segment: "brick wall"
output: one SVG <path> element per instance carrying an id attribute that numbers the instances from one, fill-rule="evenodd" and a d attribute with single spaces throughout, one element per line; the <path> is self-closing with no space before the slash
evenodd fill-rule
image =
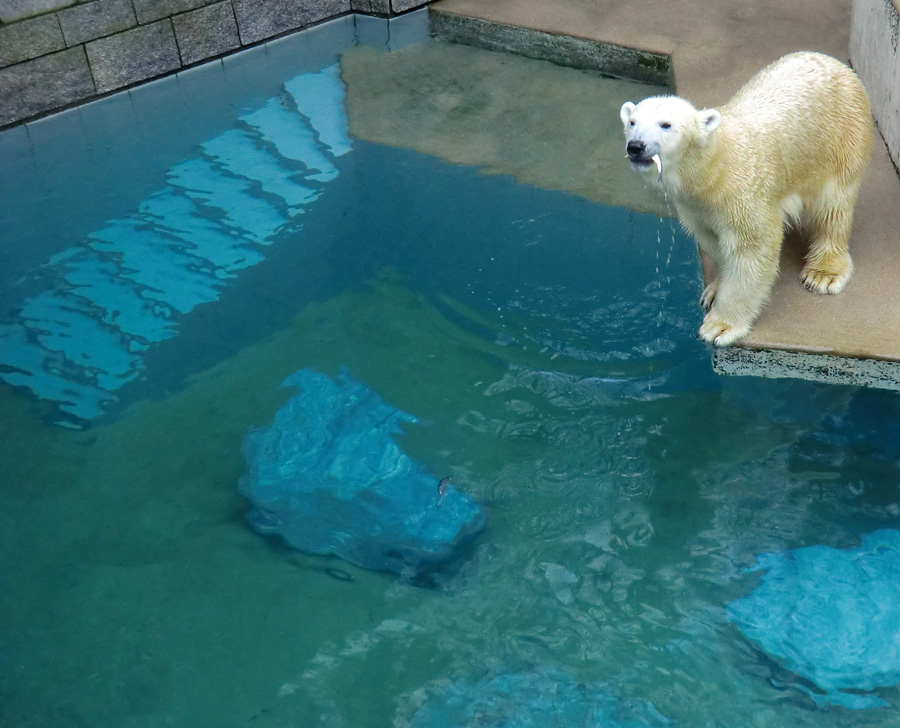
<path id="1" fill-rule="evenodd" d="M 352 11 L 389 16 L 424 5 L 430 0 L 0 0 L 0 128 L 28 120 L 183 68 Z"/>

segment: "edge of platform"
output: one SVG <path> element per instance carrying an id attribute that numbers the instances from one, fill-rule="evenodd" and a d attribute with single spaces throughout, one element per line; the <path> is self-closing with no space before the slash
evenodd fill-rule
<path id="1" fill-rule="evenodd" d="M 429 6 L 430 34 L 441 40 L 475 46 L 495 51 L 509 52 L 584 70 L 593 70 L 605 75 L 659 85 L 674 87 L 674 76 L 670 54 L 647 50 L 636 49 L 588 38 L 559 34 L 467 16 Z"/>
<path id="2" fill-rule="evenodd" d="M 712 367 L 717 374 L 733 376 L 754 376 L 772 378 L 791 378 L 833 384 L 865 387 L 900 391 L 900 362 L 891 360 L 863 359 L 838 356 L 829 354 L 770 349 L 753 349 L 738 346 L 714 350 Z"/>

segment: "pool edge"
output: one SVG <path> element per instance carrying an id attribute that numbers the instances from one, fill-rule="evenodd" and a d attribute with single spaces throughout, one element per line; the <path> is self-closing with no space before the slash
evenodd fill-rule
<path id="1" fill-rule="evenodd" d="M 790 378 L 829 384 L 855 386 L 896 391 L 900 391 L 900 361 L 856 358 L 828 353 L 781 349 L 755 349 L 739 346 L 714 350 L 712 357 L 713 370 L 719 375 L 732 376 L 752 376 L 770 378 Z"/>
<path id="2" fill-rule="evenodd" d="M 441 40 L 475 46 L 489 50 L 513 53 L 574 68 L 597 71 L 605 75 L 673 88 L 674 76 L 670 54 L 666 52 L 633 48 L 590 38 L 552 32 L 464 15 L 431 5 L 428 10 L 430 31 L 433 37 Z"/>

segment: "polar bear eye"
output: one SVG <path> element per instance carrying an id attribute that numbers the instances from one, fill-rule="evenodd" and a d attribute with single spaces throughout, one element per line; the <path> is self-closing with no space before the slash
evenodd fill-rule
<path id="1" fill-rule="evenodd" d="M 629 121 L 629 126 L 633 127 L 635 126 L 635 122 L 633 119 Z"/>
<path id="2" fill-rule="evenodd" d="M 660 122 L 659 125 L 662 129 L 667 130 L 671 128 L 671 123 L 667 122 Z"/>

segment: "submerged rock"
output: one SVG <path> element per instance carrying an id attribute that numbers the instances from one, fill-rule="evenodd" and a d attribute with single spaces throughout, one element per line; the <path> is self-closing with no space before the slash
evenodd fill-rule
<path id="1" fill-rule="evenodd" d="M 441 497 L 437 481 L 401 451 L 393 439 L 403 422 L 415 423 L 417 419 L 388 405 L 375 393 L 343 371 L 336 382 L 322 374 L 306 368 L 285 379 L 284 386 L 296 386 L 300 391 L 277 413 L 274 424 L 247 434 L 243 448 L 248 467 L 237 488 L 253 504 L 248 519 L 256 531 L 280 538 L 286 545 L 311 554 L 335 555 L 363 568 L 414 576 L 439 563 L 452 559 L 462 544 L 485 526 L 484 514 L 472 498 L 446 484 Z"/>
<path id="2" fill-rule="evenodd" d="M 816 702 L 838 704 L 850 708 L 869 708 L 887 706 L 886 701 L 874 694 L 862 692 L 900 683 L 900 531 L 882 530 L 865 536 L 859 549 L 841 550 L 819 545 L 781 553 L 760 554 L 752 571 L 765 570 L 761 585 L 745 598 L 730 602 L 727 617 L 736 624 L 744 635 L 786 668 L 814 683 L 824 694 L 808 691 Z"/>
<path id="3" fill-rule="evenodd" d="M 496 728 L 655 728 L 671 724 L 649 702 L 619 699 L 611 696 L 600 683 L 582 683 L 560 670 L 543 669 L 530 672 L 502 674 L 482 682 L 455 682 L 433 690 L 425 704 L 408 723 L 408 728 L 469 728 L 473 726 L 489 726 Z"/>

